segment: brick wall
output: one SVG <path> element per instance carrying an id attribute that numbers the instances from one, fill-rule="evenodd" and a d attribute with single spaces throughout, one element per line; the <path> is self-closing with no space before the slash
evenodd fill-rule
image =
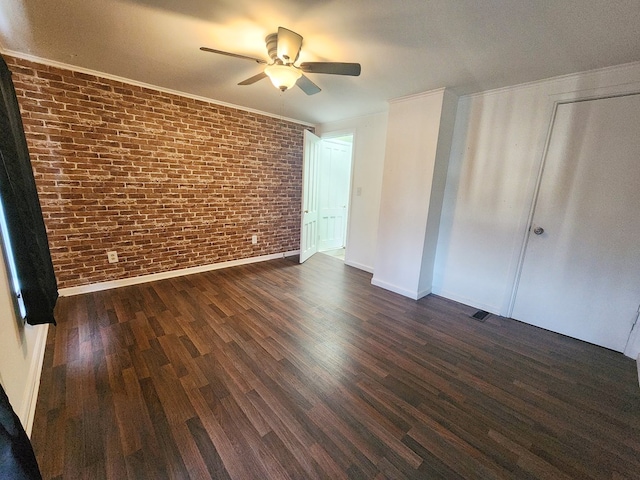
<path id="1" fill-rule="evenodd" d="M 94 76 L 6 56 L 16 88 L 59 287 L 70 287 L 299 249 L 299 239 L 304 125 Z M 108 264 L 106 251 L 117 250 L 120 263 Z M 251 235 L 258 234 L 258 244 L 251 244 Z"/>

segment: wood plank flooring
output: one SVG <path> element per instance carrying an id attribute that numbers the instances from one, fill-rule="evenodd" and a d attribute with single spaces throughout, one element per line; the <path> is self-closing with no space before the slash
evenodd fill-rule
<path id="1" fill-rule="evenodd" d="M 44 479 L 439 479 L 475 478 L 606 479 L 640 478 L 640 397 L 635 362 L 623 355 L 494 315 L 481 322 L 470 317 L 476 310 L 432 295 L 416 302 L 370 285 L 370 275 L 329 256 L 317 254 L 301 266 L 295 257 L 61 299 L 58 308 L 59 326 L 50 329 L 32 439 Z"/>

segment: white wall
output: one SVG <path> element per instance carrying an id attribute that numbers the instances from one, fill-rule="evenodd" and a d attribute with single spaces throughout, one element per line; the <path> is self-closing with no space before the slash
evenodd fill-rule
<path id="1" fill-rule="evenodd" d="M 11 293 L 1 247 L 0 250 L 0 381 L 8 396 L 14 410 L 20 419 L 26 431 L 30 433 L 32 425 L 47 333 L 47 326 L 38 326 L 22 325 L 22 321 L 18 321 L 13 307 Z"/>
<path id="2" fill-rule="evenodd" d="M 322 137 L 337 136 L 350 133 L 354 135 L 350 209 L 348 217 L 347 246 L 345 253 L 345 263 L 369 272 L 373 272 L 378 224 L 387 124 L 387 112 L 322 124 L 317 127 L 316 134 Z"/>
<path id="3" fill-rule="evenodd" d="M 389 115 L 374 275 L 372 280 L 373 284 L 415 299 L 431 293 L 433 264 L 438 233 L 443 192 L 445 184 L 451 134 L 457 98 L 441 89 L 390 101 Z"/>
<path id="4" fill-rule="evenodd" d="M 520 255 L 525 236 L 554 101 L 562 97 L 596 95 L 630 89 L 630 84 L 640 81 L 640 63 L 580 74 L 463 97 L 459 101 L 440 228 L 434 276 L 434 293 L 501 315 L 508 315 Z"/>
<path id="5" fill-rule="evenodd" d="M 437 138 L 437 147 L 429 200 L 427 221 L 418 291 L 431 293 L 433 286 L 433 276 L 443 201 L 449 162 L 455 117 L 457 109 L 458 97 L 447 89 L 443 94 L 439 131 Z"/>

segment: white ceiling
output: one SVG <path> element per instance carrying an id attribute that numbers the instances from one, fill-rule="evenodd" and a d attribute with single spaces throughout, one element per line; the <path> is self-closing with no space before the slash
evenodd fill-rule
<path id="1" fill-rule="evenodd" d="M 443 87 L 452 87 L 459 95 L 576 72 L 640 60 L 640 0 L 181 0 L 1 0 L 0 5 L 0 49 L 5 53 L 48 60 L 316 124 L 385 110 L 387 100 Z M 298 87 L 281 94 L 266 79 L 250 86 L 237 86 L 238 82 L 260 72 L 260 64 L 199 51 L 202 46 L 268 59 L 263 38 L 281 26 L 297 31 L 304 39 L 300 61 L 328 61 L 361 62 L 361 77 L 308 75 L 323 91 L 308 97 Z"/>

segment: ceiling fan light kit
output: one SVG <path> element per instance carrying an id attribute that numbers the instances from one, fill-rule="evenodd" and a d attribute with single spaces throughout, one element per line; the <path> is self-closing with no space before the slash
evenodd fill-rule
<path id="1" fill-rule="evenodd" d="M 279 27 L 278 32 L 268 35 L 265 40 L 268 54 L 271 59 L 271 63 L 263 60 L 244 55 L 222 51 L 202 46 L 200 50 L 246 60 L 250 60 L 260 64 L 268 64 L 263 71 L 239 83 L 238 85 L 250 85 L 268 76 L 275 88 L 284 92 L 296 85 L 308 95 L 312 95 L 322 91 L 303 73 L 313 73 L 354 76 L 360 76 L 361 66 L 357 63 L 327 62 L 304 62 L 299 67 L 295 65 L 301 50 L 303 37 L 296 33 L 283 27 Z"/>
<path id="2" fill-rule="evenodd" d="M 288 89 L 293 87 L 302 75 L 301 71 L 292 66 L 275 64 L 267 66 L 264 70 L 264 73 L 268 76 L 275 87 L 284 92 Z"/>

